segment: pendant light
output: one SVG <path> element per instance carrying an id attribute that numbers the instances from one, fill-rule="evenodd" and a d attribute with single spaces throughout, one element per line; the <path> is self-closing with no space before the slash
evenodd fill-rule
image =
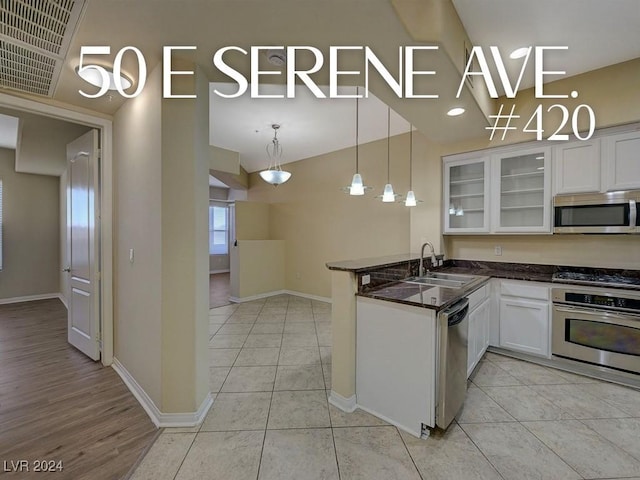
<path id="1" fill-rule="evenodd" d="M 282 148 L 278 139 L 277 135 L 280 125 L 278 124 L 272 124 L 272 128 L 274 131 L 274 136 L 271 142 L 266 147 L 267 155 L 269 158 L 269 165 L 268 169 L 261 171 L 260 174 L 261 178 L 266 182 L 275 186 L 277 186 L 289 180 L 291 176 L 291 173 L 283 170 L 281 166 Z"/>
<path id="2" fill-rule="evenodd" d="M 400 195 L 395 194 L 392 186 L 390 182 L 390 107 L 388 107 L 387 126 L 387 183 L 384 188 L 383 195 L 380 197 L 384 203 L 390 203 L 395 202 Z"/>
<path id="3" fill-rule="evenodd" d="M 405 206 L 409 207 L 413 207 L 417 205 L 417 203 L 422 202 L 416 199 L 415 194 L 412 188 L 412 168 L 413 146 L 413 141 L 412 137 L 413 131 L 413 127 L 414 126 L 410 125 L 410 137 L 409 135 L 410 143 L 410 147 L 409 151 L 410 155 L 410 173 L 409 177 L 410 183 L 409 190 L 406 196 L 405 202 Z"/>
<path id="4" fill-rule="evenodd" d="M 351 185 L 342 189 L 344 191 L 350 195 L 355 196 L 359 196 L 364 195 L 365 191 L 370 190 L 372 187 L 365 186 L 359 171 L 359 88 L 356 86 L 356 121 L 355 126 L 356 134 L 355 132 L 356 148 L 355 154 L 356 164 L 356 170 L 353 176 Z"/>

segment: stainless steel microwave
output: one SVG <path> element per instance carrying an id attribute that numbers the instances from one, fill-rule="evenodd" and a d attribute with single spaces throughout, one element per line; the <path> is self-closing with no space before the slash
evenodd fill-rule
<path id="1" fill-rule="evenodd" d="M 596 234 L 617 233 L 640 233 L 637 208 L 640 203 L 640 191 L 621 191 L 605 193 L 570 195 L 561 195 L 555 196 L 553 201 L 554 211 L 554 233 L 592 233 Z"/>

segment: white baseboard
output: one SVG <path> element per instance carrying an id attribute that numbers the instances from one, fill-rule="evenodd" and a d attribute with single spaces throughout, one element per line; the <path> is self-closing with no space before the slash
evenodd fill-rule
<path id="1" fill-rule="evenodd" d="M 234 303 L 242 303 L 274 296 L 286 294 L 290 295 L 309 299 L 324 302 L 331 303 L 331 299 L 314 295 L 304 293 L 290 290 L 278 290 L 276 291 L 268 292 L 251 296 L 243 297 L 236 297 L 232 296 L 228 299 Z"/>
<path id="2" fill-rule="evenodd" d="M 236 303 L 242 303 L 260 299 L 268 298 L 273 296 L 285 294 L 287 292 L 284 290 L 275 291 L 263 293 L 245 297 L 236 297 L 232 296 L 229 298 L 231 302 Z"/>
<path id="3" fill-rule="evenodd" d="M 230 270 L 228 269 L 223 269 L 219 270 L 210 270 L 210 275 L 214 274 L 225 273 L 230 273 Z"/>
<path id="4" fill-rule="evenodd" d="M 112 366 L 149 416 L 153 423 L 159 428 L 174 427 L 193 427 L 199 425 L 204 419 L 213 403 L 213 398 L 209 392 L 196 412 L 174 413 L 164 413 L 160 411 L 153 401 L 135 379 L 121 363 L 114 356 Z"/>
<path id="5" fill-rule="evenodd" d="M 371 409 L 364 407 L 358 404 L 356 408 L 357 408 L 366 412 L 404 431 L 418 438 L 421 438 L 422 433 L 421 431 L 417 431 L 399 423 Z"/>
<path id="6" fill-rule="evenodd" d="M 68 309 L 68 306 L 67 301 L 63 294 L 61 293 L 57 295 L 59 296 L 58 297 L 65 307 L 66 308 Z"/>
<path id="7" fill-rule="evenodd" d="M 314 295 L 296 291 L 290 290 L 285 290 L 284 293 L 291 295 L 309 299 L 323 302 L 328 303 L 332 303 L 332 299 L 330 298 Z"/>
<path id="8" fill-rule="evenodd" d="M 8 304 L 25 302 L 41 300 L 58 298 L 62 301 L 61 294 L 57 293 L 50 293 L 48 294 L 44 294 L 32 295 L 16 297 L 6 298 L 0 299 L 0 304 Z M 63 300 L 63 302 L 66 307 L 66 303 Z"/>
<path id="9" fill-rule="evenodd" d="M 347 413 L 351 413 L 355 411 L 357 407 L 356 398 L 355 394 L 348 398 L 344 397 L 332 390 L 328 399 L 329 403 L 333 405 L 343 411 Z"/>

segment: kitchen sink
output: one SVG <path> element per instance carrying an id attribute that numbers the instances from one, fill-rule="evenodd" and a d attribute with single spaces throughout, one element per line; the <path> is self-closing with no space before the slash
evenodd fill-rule
<path id="1" fill-rule="evenodd" d="M 404 280 L 407 283 L 437 286 L 453 288 L 459 288 L 464 286 L 464 282 L 456 280 L 450 280 L 435 278 L 425 278 L 417 277 L 415 278 L 411 278 Z"/>
<path id="2" fill-rule="evenodd" d="M 457 281 L 465 283 L 463 284 L 469 283 L 475 279 L 476 277 L 472 275 L 454 274 L 449 273 L 433 272 L 428 272 L 422 276 L 416 278 L 427 279 L 439 279 L 450 280 Z"/>
<path id="3" fill-rule="evenodd" d="M 476 280 L 476 276 L 458 274 L 454 274 L 435 272 L 428 272 L 424 275 L 419 277 L 411 277 L 403 281 L 408 283 L 437 286 L 449 288 L 461 288 Z"/>

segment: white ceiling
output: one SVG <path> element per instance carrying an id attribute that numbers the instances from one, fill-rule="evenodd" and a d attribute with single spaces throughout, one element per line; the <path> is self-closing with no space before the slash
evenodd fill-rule
<path id="1" fill-rule="evenodd" d="M 248 93 L 239 98 L 227 99 L 210 93 L 210 142 L 216 146 L 239 152 L 241 164 L 249 173 L 267 168 L 269 162 L 265 149 L 274 136 L 271 124 L 280 124 L 278 135 L 283 151 L 282 164 L 287 163 L 355 146 L 356 99 L 318 99 L 304 86 L 297 86 L 295 99 L 252 99 Z M 370 92 L 369 97 L 359 99 L 359 144 L 387 138 L 387 106 Z M 390 124 L 391 136 L 409 132 L 409 123 L 392 110 Z M 235 92 L 237 84 L 213 83 L 209 86 L 212 93 L 214 89 L 224 93 Z M 262 85 L 260 92 L 268 95 L 282 94 L 285 87 L 276 85 Z M 338 90 L 338 94 L 355 94 L 355 87 L 345 87 Z M 322 87 L 323 91 L 328 95 L 328 88 Z"/>
<path id="2" fill-rule="evenodd" d="M 12 149 L 15 150 L 17 146 L 19 123 L 19 119 L 15 117 L 2 114 L 0 114 L 0 148 Z"/>
<path id="3" fill-rule="evenodd" d="M 512 81 L 516 80 L 524 59 L 510 60 L 507 55 L 517 48 L 531 46 L 568 46 L 568 50 L 549 52 L 544 64 L 545 70 L 566 70 L 566 76 L 571 76 L 640 57 L 640 0 L 452 0 L 467 33 L 474 45 L 486 47 L 499 46 Z M 532 54 L 520 88 L 533 87 L 534 78 Z M 549 82 L 562 77 L 549 76 Z"/>

